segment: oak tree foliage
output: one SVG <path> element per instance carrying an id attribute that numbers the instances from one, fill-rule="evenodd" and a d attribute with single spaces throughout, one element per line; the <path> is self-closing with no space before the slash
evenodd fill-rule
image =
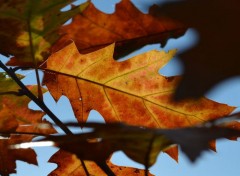
<path id="1" fill-rule="evenodd" d="M 239 75 L 237 54 L 239 26 L 238 21 L 240 3 L 234 0 L 224 6 L 223 0 L 215 1 L 186 0 L 179 2 L 172 2 L 161 6 L 153 5 L 145 15 L 141 12 L 128 0 L 123 0 L 116 5 L 116 11 L 112 14 L 105 14 L 99 10 L 89 1 L 76 6 L 72 4 L 74 0 L 35 1 L 29 0 L 2 0 L 0 4 L 0 54 L 9 57 L 9 61 L 5 64 L 1 61 L 0 86 L 0 175 L 7 176 L 16 172 L 16 160 L 20 160 L 28 163 L 37 165 L 36 154 L 30 147 L 40 143 L 49 142 L 61 149 L 48 160 L 59 165 L 48 175 L 74 175 L 78 176 L 93 175 L 152 175 L 148 169 L 154 164 L 160 152 L 165 152 L 176 161 L 178 161 L 178 145 L 191 161 L 195 161 L 204 150 L 215 150 L 215 140 L 221 138 L 228 138 L 234 140 L 240 135 L 238 118 L 240 117 L 238 113 L 231 114 L 236 107 L 233 107 L 213 101 L 204 97 L 203 93 L 216 83 L 231 76 Z M 148 44 L 160 43 L 163 47 L 170 38 L 177 38 L 183 35 L 189 27 L 193 27 L 199 32 L 200 38 L 199 44 L 191 50 L 180 55 L 186 66 L 183 76 L 166 77 L 157 72 L 177 54 L 176 48 L 167 52 L 154 50 L 136 56 L 120 62 L 116 60 Z M 56 102 L 62 95 L 66 96 L 69 100 L 78 123 L 62 123 L 45 104 L 42 97 L 45 92 L 49 92 Z M 114 151 L 122 151 L 133 160 L 144 165 L 145 170 L 114 165 L 110 160 Z M 26 85 L 21 82 L 23 77 L 18 70 L 35 70 L 38 85 Z M 96 110 L 102 115 L 106 123 L 86 123 L 91 110 Z M 74 134 L 69 130 L 71 126 L 81 128 L 85 127 L 93 129 L 89 132 Z M 28 105 L 31 100 L 43 110 L 39 111 L 29 109 Z M 65 135 L 56 135 L 55 125 L 59 127 L 64 131 Z M 70 10 L 65 11 L 60 10 L 67 5 L 72 5 Z M 40 85 L 39 71 L 45 74 Z M 43 115 L 48 115 L 53 123 L 46 121 Z M 211 13 L 213 7 L 218 10 L 216 14 Z M 72 18 L 72 23 L 65 25 L 63 24 Z M 202 19 L 202 8 L 207 17 Z M 36 137 L 44 137 L 40 140 L 31 141 Z M 232 12 L 226 15 L 225 11 Z"/>

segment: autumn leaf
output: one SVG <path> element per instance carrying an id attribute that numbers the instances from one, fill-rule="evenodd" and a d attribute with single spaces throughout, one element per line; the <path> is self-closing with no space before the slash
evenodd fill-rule
<path id="1" fill-rule="evenodd" d="M 166 64 L 171 58 L 176 51 L 169 51 L 168 53 L 156 51 L 152 51 L 135 57 L 123 62 L 117 62 L 112 58 L 114 47 L 113 45 L 92 53 L 83 55 L 79 54 L 74 42 L 58 52 L 53 54 L 47 61 L 47 68 L 45 72 L 44 81 L 53 97 L 57 100 L 63 95 L 68 97 L 73 108 L 75 115 L 79 122 L 86 122 L 90 111 L 94 109 L 101 113 L 107 122 L 124 122 L 128 124 L 140 126 L 163 128 L 178 128 L 190 126 L 227 115 L 233 111 L 235 107 L 230 107 L 226 105 L 214 102 L 205 98 L 197 100 L 186 100 L 179 103 L 172 101 L 172 96 L 180 77 L 166 77 L 159 75 L 158 70 Z M 170 148 L 166 152 L 177 161 L 177 148 Z"/>
<path id="2" fill-rule="evenodd" d="M 1 156 L 0 164 L 0 174 L 3 175 L 8 175 L 12 173 L 16 173 L 16 160 L 20 160 L 28 163 L 37 165 L 36 155 L 34 151 L 31 149 L 25 149 L 11 150 L 7 147 L 10 145 L 27 141 L 21 136 L 13 137 L 15 138 L 11 137 L 11 139 L 0 139 L 0 158 Z"/>
<path id="3" fill-rule="evenodd" d="M 160 10 L 164 15 L 183 23 L 188 26 L 196 29 L 199 34 L 199 43 L 191 49 L 179 55 L 181 60 L 182 60 L 185 68 L 183 78 L 176 92 L 177 99 L 192 97 L 199 97 L 203 95 L 217 84 L 226 79 L 240 75 L 240 70 L 239 68 L 240 62 L 238 49 L 240 44 L 240 24 L 238 23 L 240 14 L 240 1 L 236 0 L 232 0 L 227 3 L 223 0 L 204 1 L 200 0 L 186 0 L 182 1 L 168 3 L 161 6 Z"/>
<path id="4" fill-rule="evenodd" d="M 52 141 L 61 149 L 58 153 L 52 156 L 51 162 L 57 163 L 60 167 L 55 171 L 68 174 L 76 171 L 77 169 L 82 172 L 84 171 L 81 162 L 77 161 L 78 164 L 71 164 L 69 167 L 69 163 L 72 163 L 78 159 L 76 157 L 86 160 L 93 161 L 98 164 L 106 162 L 113 152 L 121 150 L 128 156 L 135 161 L 145 165 L 146 169 L 155 163 L 158 155 L 162 150 L 174 144 L 178 144 L 191 161 L 195 161 L 202 152 L 209 149 L 209 142 L 216 139 L 223 138 L 235 137 L 235 136 L 239 137 L 240 133 L 239 129 L 227 128 L 221 125 L 215 126 L 211 123 L 207 123 L 200 126 L 174 129 L 158 129 L 137 127 L 117 123 L 113 124 L 86 123 L 81 125 L 88 128 L 92 128 L 91 132 L 73 135 L 53 136 L 46 137 L 46 138 L 37 142 Z M 67 125 L 76 126 L 80 125 L 77 123 L 72 124 L 65 124 Z M 71 155 L 65 152 L 66 151 L 76 155 Z M 63 160 L 62 156 L 67 157 Z M 90 169 L 96 168 L 96 166 L 92 168 Z"/>
<path id="5" fill-rule="evenodd" d="M 35 111 L 28 108 L 30 100 L 27 96 L 17 96 L 12 92 L 18 92 L 19 87 L 12 79 L 7 77 L 4 73 L 0 73 L 0 83 L 5 86 L 1 86 L 0 91 L 2 93 L 8 93 L 0 95 L 0 159 L 0 175 L 6 175 L 16 172 L 16 160 L 21 160 L 31 164 L 37 164 L 35 152 L 31 149 L 10 150 L 8 147 L 10 145 L 31 141 L 34 135 L 11 135 L 12 132 L 16 133 L 21 132 L 39 133 L 46 134 L 50 134 L 55 133 L 55 130 L 52 128 L 45 129 L 39 128 L 38 124 L 43 123 L 51 125 L 41 118 L 45 114 L 41 111 Z M 28 86 L 28 89 L 36 93 L 37 91 L 37 86 Z M 19 78 L 23 77 L 19 75 Z"/>
<path id="6" fill-rule="evenodd" d="M 0 75 L 0 85 L 4 85 L 5 86 L 1 86 L 0 89 L 0 95 L 8 94 L 12 94 L 10 93 L 14 94 L 15 93 L 16 95 L 19 91 L 19 88 L 15 82 L 10 78 L 8 78 L 8 76 L 5 72 L 1 72 Z M 24 77 L 23 75 L 17 74 L 16 75 L 19 79 L 23 79 Z"/>
<path id="7" fill-rule="evenodd" d="M 0 122 L 1 132 L 12 131 L 16 130 L 20 132 L 34 131 L 36 132 L 37 127 L 38 129 L 37 124 L 42 123 L 42 117 L 46 114 L 41 111 L 32 110 L 28 108 L 28 105 L 31 100 L 26 96 L 21 95 L 17 96 L 14 94 L 9 94 L 7 93 L 11 93 L 15 92 L 18 93 L 20 88 L 19 87 L 15 82 L 15 81 L 10 78 L 7 77 L 5 73 L 0 73 L 0 83 L 7 86 L 1 86 L 0 91 L 2 93 L 3 93 L 0 97 Z M 27 86 L 27 88 L 36 94 L 37 90 L 37 86 Z M 31 128 L 31 126 L 25 127 L 19 127 L 22 125 L 33 125 Z M 25 77 L 18 75 L 20 79 Z M 10 126 L 15 127 L 12 129 L 7 127 Z M 34 128 L 33 124 L 37 125 Z M 12 108 L 12 107 L 14 107 L 14 112 Z M 45 90 L 43 89 L 46 93 L 46 88 Z"/>
<path id="8" fill-rule="evenodd" d="M 23 65 L 42 62 L 50 53 L 50 48 L 53 43 L 59 38 L 57 31 L 61 25 L 77 13 L 85 8 L 87 4 L 82 5 L 65 12 L 59 11 L 74 0 L 62 0 L 48 1 L 44 0 L 40 1 L 24 0 L 19 1 L 13 0 L 9 0 L 7 1 L 1 1 L 0 4 L 0 47 L 0 53 L 6 56 L 15 56 L 7 63 L 10 65 Z"/>
<path id="9" fill-rule="evenodd" d="M 172 57 L 175 53 L 174 50 L 168 52 L 150 51 L 132 58 L 126 61 L 120 62 L 114 61 L 113 57 L 114 45 L 111 45 L 98 51 L 83 55 L 79 53 L 74 42 L 63 49 L 51 55 L 47 61 L 47 67 L 45 72 L 44 81 L 53 97 L 57 100 L 63 95 L 68 97 L 73 108 L 75 115 L 79 122 L 86 122 L 90 111 L 97 110 L 104 118 L 108 122 L 124 122 L 128 124 L 140 126 L 164 128 L 177 128 L 190 126 L 223 116 L 227 115 L 233 111 L 235 107 L 231 107 L 203 98 L 196 100 L 187 100 L 180 102 L 176 102 L 172 101 L 172 96 L 180 77 L 165 77 L 159 74 L 158 70 L 164 66 Z"/>
<path id="10" fill-rule="evenodd" d="M 154 164 L 159 153 L 165 149 L 172 145 L 172 143 L 162 135 L 155 135 L 152 130 L 146 130 L 142 128 L 138 127 L 128 126 L 121 124 L 93 124 L 87 124 L 82 126 L 93 128 L 93 132 L 88 133 L 84 134 L 78 134 L 70 136 L 66 135 L 62 136 L 51 136 L 46 138 L 45 140 L 54 141 L 58 147 L 66 151 L 76 154 L 77 157 L 86 160 L 94 161 L 97 163 L 104 163 L 110 157 L 113 152 L 121 150 L 130 158 L 137 162 L 147 166 L 148 167 Z M 89 152 L 86 152 L 86 148 Z"/>
<path id="11" fill-rule="evenodd" d="M 233 120 L 229 122 L 225 122 L 221 124 L 221 128 L 222 127 L 230 128 L 236 130 L 240 130 L 240 122 L 236 120 Z M 234 117 L 234 116 L 238 118 L 239 120 L 240 116 L 240 113 L 235 114 L 231 115 Z M 229 138 L 231 140 L 237 140 L 238 136 L 231 136 L 233 137 Z"/>
<path id="12" fill-rule="evenodd" d="M 143 14 L 128 0 L 123 0 L 118 4 L 116 6 L 116 11 L 112 14 L 106 14 L 95 8 L 92 3 L 82 12 L 75 16 L 74 17 L 72 23 L 61 27 L 59 34 L 64 35 L 53 47 L 53 52 L 63 48 L 68 43 L 73 40 L 75 42 L 78 49 L 81 53 L 90 53 L 106 46 L 112 43 L 116 42 L 114 58 L 127 54 L 147 44 L 161 43 L 163 46 L 168 38 L 178 37 L 184 34 L 186 27 L 182 24 L 168 18 L 157 17 L 158 9 L 156 6 L 151 7 L 149 14 Z"/>
<path id="13" fill-rule="evenodd" d="M 81 176 L 86 176 L 86 174 L 80 161 L 76 156 L 76 155 L 70 153 L 63 150 L 60 150 L 50 158 L 49 162 L 56 163 L 58 164 L 58 168 L 49 174 L 49 176 L 60 176 L 64 175 Z M 110 162 L 108 162 L 108 165 L 111 170 L 118 176 L 124 176 L 128 175 L 135 176 L 143 176 L 145 175 L 145 171 L 143 170 L 129 167 L 117 166 L 113 164 Z M 84 162 L 89 173 L 90 174 L 94 176 L 107 176 L 99 167 L 97 164 L 91 161 L 84 161 Z M 149 176 L 153 175 L 149 174 Z"/>
<path id="14" fill-rule="evenodd" d="M 238 130 L 234 130 L 230 128 L 226 128 L 222 127 L 223 128 L 217 127 L 210 127 L 212 128 L 203 127 L 195 128 L 197 127 L 193 128 L 188 128 L 182 129 L 168 130 L 162 131 L 161 134 L 164 134 L 166 138 L 167 138 L 173 142 L 180 145 L 181 146 L 181 150 L 186 154 L 191 161 L 195 161 L 200 155 L 202 151 L 209 150 L 209 142 L 216 139 L 222 138 L 226 138 L 239 137 L 240 133 L 239 128 Z"/>

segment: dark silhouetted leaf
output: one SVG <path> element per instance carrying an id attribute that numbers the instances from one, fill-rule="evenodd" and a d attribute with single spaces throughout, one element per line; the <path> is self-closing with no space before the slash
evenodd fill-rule
<path id="1" fill-rule="evenodd" d="M 182 0 L 184 1 L 173 2 L 163 5 L 159 10 L 169 17 L 176 19 L 188 26 L 196 29 L 199 34 L 199 42 L 194 48 L 179 55 L 184 64 L 185 69 L 183 78 L 177 90 L 176 95 L 177 99 L 192 97 L 199 97 L 203 95 L 211 88 L 218 83 L 228 78 L 240 75 L 240 71 L 239 67 L 240 63 L 239 55 L 240 37 L 240 25 L 239 21 L 240 11 L 240 1 L 236 0 L 231 0 L 227 2 L 224 0 L 213 0 L 209 1 L 197 0 Z"/>
<path id="2" fill-rule="evenodd" d="M 128 126 L 121 124 L 86 124 L 85 126 L 94 128 L 94 132 L 90 133 L 75 135 L 71 136 L 55 136 L 49 137 L 45 140 L 55 141 L 61 149 L 68 151 L 77 155 L 81 159 L 94 161 L 97 163 L 103 163 L 109 158 L 112 153 L 116 151 L 121 150 L 128 156 L 133 159 L 133 160 L 142 164 L 150 166 L 155 163 L 157 157 L 160 151 L 164 150 L 172 144 L 162 135 L 155 135 L 152 130 L 146 130 L 142 128 L 138 127 Z M 89 152 L 86 152 L 86 148 Z M 146 157 L 148 159 L 146 162 Z"/>
<path id="3" fill-rule="evenodd" d="M 198 158 L 202 151 L 209 150 L 209 143 L 214 140 L 221 138 L 239 137 L 240 133 L 239 129 L 228 128 L 221 126 L 214 126 L 204 125 L 187 128 L 171 129 L 152 129 L 126 125 L 117 123 L 118 124 L 107 124 L 87 123 L 82 126 L 94 128 L 92 132 L 82 134 L 58 136 L 54 136 L 48 137 L 41 141 L 54 141 L 57 146 L 64 150 L 74 154 L 78 157 L 85 160 L 95 161 L 97 163 L 104 163 L 110 156 L 113 152 L 121 150 L 128 156 L 135 161 L 145 165 L 147 168 L 156 162 L 156 158 L 160 152 L 173 144 L 178 144 L 191 161 L 194 161 Z M 54 161 L 61 162 L 58 158 Z"/>
<path id="4" fill-rule="evenodd" d="M 209 150 L 209 142 L 216 139 L 222 138 L 226 138 L 235 137 L 240 135 L 240 131 L 231 129 L 229 128 L 211 127 L 213 128 L 200 127 L 198 128 L 197 127 L 193 128 L 178 129 L 172 130 L 166 130 L 160 133 L 166 135 L 164 136 L 173 142 L 180 145 L 182 150 L 188 157 L 191 161 L 195 161 L 200 155 L 202 151 Z"/>

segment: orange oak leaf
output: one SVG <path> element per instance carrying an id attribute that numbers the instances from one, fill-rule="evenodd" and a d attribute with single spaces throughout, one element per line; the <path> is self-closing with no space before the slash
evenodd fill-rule
<path id="1" fill-rule="evenodd" d="M 170 146 L 165 149 L 163 149 L 163 152 L 167 154 L 173 159 L 177 162 L 178 162 L 179 150 L 178 146 L 177 145 L 174 145 Z"/>
<path id="2" fill-rule="evenodd" d="M 0 81 L 1 85 L 5 85 L 0 87 L 0 122 L 0 132 L 4 132 L 8 131 L 12 132 L 17 130 L 19 132 L 43 132 L 47 134 L 51 134 L 53 132 L 51 127 L 49 131 L 46 128 L 44 132 L 43 130 L 38 128 L 38 124 L 43 122 L 42 117 L 46 114 L 41 111 L 32 110 L 28 108 L 28 105 L 31 100 L 26 96 L 21 95 L 17 96 L 16 95 L 20 89 L 13 79 L 6 77 L 8 76 L 4 73 L 0 73 Z M 37 92 L 37 86 L 31 85 L 33 86 L 27 86 L 27 88 L 31 91 L 36 94 Z M 20 79 L 25 77 L 18 75 Z M 46 89 L 42 89 L 42 90 L 46 92 Z M 24 125 L 30 125 L 28 126 L 23 127 L 25 126 Z M 10 94 L 14 92 L 15 94 L 14 94 Z M 13 112 L 13 108 L 14 106 L 14 110 Z"/>
<path id="3" fill-rule="evenodd" d="M 65 12 L 59 11 L 64 7 L 74 1 L 72 0 L 62 0 L 48 1 L 44 0 L 40 1 L 23 0 L 19 1 L 13 0 L 9 0 L 7 1 L 0 1 L 0 45 L 0 53 L 6 56 L 14 56 L 8 63 L 10 65 L 23 65 L 30 64 L 42 62 L 50 53 L 50 48 L 52 44 L 58 40 L 59 36 L 57 31 L 61 25 L 77 13 L 85 8 L 87 4 L 77 7 Z"/>
<path id="4" fill-rule="evenodd" d="M 240 75 L 240 71 L 239 67 L 240 63 L 239 55 L 240 35 L 240 23 L 238 23 L 240 14 L 240 1 L 236 0 L 231 0 L 227 3 L 223 0 L 214 0 L 210 1 L 196 0 L 182 0 L 184 1 L 169 2 L 161 6 L 160 10 L 164 15 L 183 23 L 188 26 L 196 29 L 199 34 L 199 41 L 195 47 L 179 55 L 181 60 L 182 60 L 185 68 L 183 78 L 176 92 L 176 96 L 178 99 L 192 97 L 199 97 L 203 95 L 217 84 L 226 79 Z"/>
<path id="5" fill-rule="evenodd" d="M 76 117 L 79 122 L 85 122 L 91 110 L 97 110 L 104 118 L 108 122 L 123 122 L 134 125 L 150 127 L 165 128 L 177 128 L 190 126 L 223 116 L 227 115 L 232 112 L 235 108 L 226 105 L 217 103 L 208 99 L 204 98 L 197 100 L 187 100 L 179 102 L 173 102 L 172 96 L 180 77 L 166 77 L 159 74 L 158 70 L 164 66 L 172 57 L 175 53 L 174 50 L 167 53 L 156 51 L 150 51 L 132 58 L 126 61 L 120 62 L 116 62 L 113 58 L 114 45 L 111 45 L 98 51 L 83 55 L 79 53 L 74 43 L 71 44 L 50 56 L 47 62 L 47 67 L 45 72 L 44 81 L 53 97 L 57 100 L 63 95 L 66 95 L 69 99 Z"/>
<path id="6" fill-rule="evenodd" d="M 83 166 L 79 159 L 73 154 L 67 152 L 63 150 L 60 150 L 50 158 L 49 162 L 57 163 L 58 164 L 58 168 L 49 174 L 49 176 L 59 176 L 64 175 L 81 176 L 85 176 L 87 175 L 84 170 Z M 135 176 L 143 176 L 145 175 L 145 171 L 143 170 L 129 167 L 117 166 L 113 164 L 110 162 L 106 163 L 108 164 L 109 168 L 113 171 L 115 175 L 120 176 L 124 176 L 128 175 Z M 90 175 L 97 176 L 108 176 L 101 169 L 98 165 L 91 161 L 84 161 L 85 164 L 88 171 Z M 149 174 L 149 176 L 153 175 Z"/>
<path id="7" fill-rule="evenodd" d="M 151 51 L 135 57 L 123 62 L 116 62 L 113 58 L 114 45 L 109 46 L 95 52 L 83 55 L 79 53 L 73 42 L 63 49 L 53 54 L 48 60 L 45 74 L 44 81 L 53 97 L 57 100 L 63 95 L 66 95 L 69 99 L 76 117 L 79 122 L 86 122 L 90 111 L 97 110 L 104 118 L 108 122 L 123 122 L 134 125 L 161 128 L 177 128 L 195 125 L 216 118 L 227 115 L 233 111 L 235 107 L 231 107 L 203 98 L 196 100 L 187 100 L 180 102 L 174 102 L 172 99 L 173 94 L 180 77 L 166 77 L 159 75 L 158 70 L 166 64 L 172 57 L 176 51 L 169 51 L 168 53 L 156 51 Z M 166 152 L 177 161 L 176 152 L 176 148 Z"/>
<path id="8" fill-rule="evenodd" d="M 123 0 L 118 4 L 116 6 L 116 11 L 112 14 L 106 14 L 95 8 L 92 3 L 82 12 L 75 16 L 74 17 L 72 23 L 61 27 L 60 32 L 59 30 L 60 35 L 64 35 L 53 47 L 53 52 L 63 48 L 66 44 L 73 40 L 75 42 L 78 49 L 82 54 L 87 53 L 95 51 L 108 45 L 112 43 L 116 42 L 116 46 L 115 51 L 114 58 L 124 55 L 143 46 L 147 44 L 158 43 L 164 45 L 168 38 L 173 37 L 178 37 L 184 34 L 186 27 L 182 24 L 168 18 L 157 17 L 158 11 L 157 5 L 150 8 L 149 14 L 143 14 L 132 4 L 130 0 Z"/>
<path id="9" fill-rule="evenodd" d="M 34 151 L 31 149 L 24 149 L 10 150 L 8 147 L 9 145 L 16 144 L 23 142 L 29 141 L 28 138 L 29 138 L 28 136 L 26 141 L 26 138 L 23 136 L 12 136 L 8 139 L 0 139 L 0 174 L 3 175 L 8 175 L 12 173 L 16 173 L 16 160 L 20 160 L 28 163 L 37 165 L 36 155 Z"/>
<path id="10" fill-rule="evenodd" d="M 38 126 L 39 123 L 44 123 L 49 125 L 49 123 L 42 119 L 44 113 L 41 111 L 35 111 L 28 108 L 30 100 L 27 96 L 18 96 L 11 94 L 2 94 L 0 97 L 0 159 L 0 174 L 5 175 L 16 172 L 16 160 L 21 160 L 27 162 L 31 164 L 37 164 L 35 152 L 31 149 L 21 149 L 15 150 L 8 149 L 9 145 L 32 141 L 33 135 L 11 135 L 11 132 L 24 132 L 37 133 L 50 134 L 55 133 L 55 130 L 52 128 L 43 129 Z M 0 92 L 3 93 L 7 91 L 10 93 L 18 90 L 19 88 L 15 82 L 11 79 L 7 78 L 5 74 L 1 73 L 0 78 L 1 85 Z M 37 91 L 37 86 L 28 86 L 28 89 L 36 93 Z"/>

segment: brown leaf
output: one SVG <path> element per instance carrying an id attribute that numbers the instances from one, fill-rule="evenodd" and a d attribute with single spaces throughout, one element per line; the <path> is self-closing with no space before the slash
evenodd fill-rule
<path id="1" fill-rule="evenodd" d="M 139 11 L 129 0 L 123 0 L 118 4 L 116 6 L 116 11 L 112 14 L 106 14 L 95 8 L 92 3 L 81 13 L 80 13 L 74 17 L 72 23 L 62 27 L 60 31 L 60 35 L 66 35 L 56 43 L 52 49 L 55 51 L 61 49 L 72 40 L 75 42 L 78 49 L 81 53 L 88 53 L 95 51 L 104 47 L 112 43 L 116 42 L 115 55 L 115 59 L 120 56 L 127 54 L 147 44 L 158 43 L 164 45 L 167 39 L 171 37 L 178 37 L 184 34 L 186 27 L 182 25 L 182 24 L 168 18 L 157 17 L 158 10 L 156 6 L 154 6 L 150 9 L 149 14 L 144 14 Z"/>
<path id="2" fill-rule="evenodd" d="M 174 143 L 178 144 L 181 146 L 181 150 L 186 154 L 191 161 L 195 161 L 200 155 L 202 151 L 209 150 L 209 142 L 210 142 L 216 139 L 223 138 L 229 138 L 237 136 L 240 137 L 240 131 L 238 130 L 234 130 L 229 128 L 219 127 L 196 127 L 192 128 L 188 128 L 169 130 L 161 130 L 161 134 L 165 135 L 166 138 L 170 140 Z"/>
<path id="3" fill-rule="evenodd" d="M 128 126 L 121 124 L 96 124 L 92 123 L 90 124 L 82 125 L 86 127 L 92 127 L 94 131 L 89 133 L 72 135 L 56 136 L 47 137 L 44 141 L 47 140 L 54 141 L 58 147 L 66 151 L 76 154 L 77 157 L 86 160 L 94 161 L 97 163 L 104 163 L 110 157 L 112 153 L 116 151 L 121 150 L 129 157 L 135 161 L 142 164 L 146 165 L 147 168 L 155 163 L 159 152 L 169 147 L 173 143 L 171 143 L 161 135 L 155 135 L 153 131 L 144 129 L 139 127 Z M 87 148 L 89 152 L 85 152 Z"/>
<path id="4" fill-rule="evenodd" d="M 12 173 L 16 173 L 16 160 L 20 160 L 28 163 L 37 165 L 36 155 L 34 151 L 31 149 L 16 149 L 12 150 L 8 148 L 11 145 L 29 141 L 29 137 L 27 137 L 27 141 L 25 136 L 20 136 L 12 136 L 8 139 L 0 139 L 0 174 L 3 175 L 8 175 Z"/>
<path id="5" fill-rule="evenodd" d="M 41 123 L 50 124 L 41 118 L 45 114 L 41 111 L 35 111 L 28 108 L 28 105 L 30 101 L 29 97 L 23 96 L 18 96 L 10 94 L 4 94 L 0 96 L 0 137 L 3 137 L 5 139 L 0 139 L 0 174 L 5 175 L 12 174 L 10 173 L 15 173 L 16 165 L 16 160 L 21 160 L 31 164 L 37 164 L 36 156 L 35 152 L 31 149 L 23 149 L 13 150 L 9 149 L 9 145 L 18 144 L 18 143 L 27 142 L 31 141 L 34 135 L 9 135 L 13 132 L 25 132 L 36 133 L 51 134 L 56 132 L 54 128 L 50 128 L 46 129 L 39 128 L 38 124 Z M 4 86 L 1 87 L 0 90 L 3 93 L 8 90 L 13 91 L 18 91 L 19 88 L 15 82 L 11 79 L 4 76 L 4 74 L 0 74 L 0 81 Z M 37 86 L 28 86 L 28 89 L 35 93 L 37 92 Z"/>
<path id="6" fill-rule="evenodd" d="M 199 97 L 205 94 L 207 91 L 220 82 L 231 77 L 240 75 L 240 71 L 239 67 L 240 63 L 239 55 L 240 35 L 240 23 L 238 23 L 240 14 L 240 1 L 236 0 L 230 0 L 227 4 L 225 0 L 213 0 L 209 1 L 197 0 L 184 0 L 182 1 L 174 2 L 162 5 L 160 9 L 165 15 L 181 22 L 188 26 L 196 29 L 199 34 L 199 41 L 195 47 L 188 51 L 179 55 L 184 64 L 184 75 L 177 90 L 176 95 L 177 99 L 192 97 Z"/>
<path id="7" fill-rule="evenodd" d="M 94 161 L 97 163 L 104 163 L 114 151 L 122 150 L 126 154 L 135 161 L 145 165 L 146 168 L 154 164 L 159 153 L 161 151 L 173 144 L 178 144 L 191 161 L 195 161 L 204 150 L 209 150 L 209 143 L 214 140 L 221 138 L 228 138 L 236 136 L 240 137 L 240 131 L 233 129 L 220 126 L 203 125 L 188 128 L 170 129 L 153 129 L 130 126 L 122 124 L 106 124 L 89 123 L 82 125 L 85 127 L 89 127 L 93 128 L 93 131 L 88 133 L 72 135 L 56 136 L 48 137 L 40 141 L 53 141 L 59 147 L 64 150 L 76 154 L 69 159 L 74 161 L 76 156 L 81 159 L 86 160 Z M 56 154 L 56 159 L 52 162 L 61 163 L 62 159 L 59 158 L 60 154 Z M 60 168 L 69 167 L 65 165 L 60 164 Z M 70 161 L 64 163 L 71 163 Z M 74 168 L 70 169 L 74 171 Z M 76 123 L 75 125 L 80 125 Z"/>
<path id="8" fill-rule="evenodd" d="M 57 164 L 58 166 L 59 167 L 49 174 L 49 176 L 60 176 L 64 175 L 79 176 L 86 176 L 86 174 L 80 161 L 76 156 L 76 155 L 66 152 L 64 150 L 60 150 L 50 158 L 49 162 L 52 162 Z M 140 169 L 137 169 L 129 167 L 117 166 L 113 164 L 110 162 L 108 162 L 108 165 L 115 174 L 115 175 L 120 176 L 124 176 L 128 175 L 135 176 L 143 176 L 145 175 L 145 171 Z M 107 176 L 101 169 L 97 164 L 91 161 L 84 161 L 85 164 L 88 171 L 90 175 L 95 176 Z M 149 174 L 149 176 L 153 175 Z"/>
<path id="9" fill-rule="evenodd" d="M 232 122 L 225 123 L 222 125 L 223 127 L 232 128 L 230 129 L 240 130 L 240 122 L 236 121 L 230 121 Z M 238 136 L 231 136 L 233 137 L 229 138 L 231 140 L 237 140 Z"/>

